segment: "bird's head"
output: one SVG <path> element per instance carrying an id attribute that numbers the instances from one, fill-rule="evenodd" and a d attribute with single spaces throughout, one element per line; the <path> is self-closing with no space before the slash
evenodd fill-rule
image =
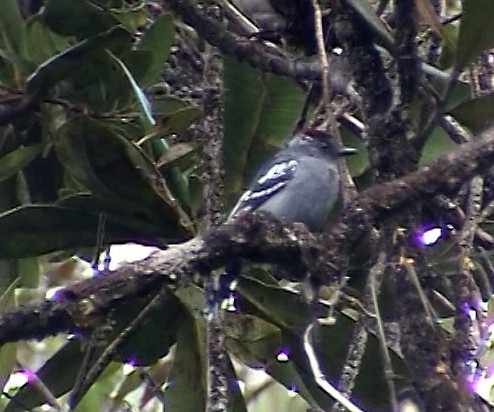
<path id="1" fill-rule="evenodd" d="M 295 135 L 288 143 L 288 147 L 301 147 L 314 148 L 323 152 L 327 155 L 337 158 L 338 157 L 351 155 L 357 153 L 357 149 L 342 146 L 338 144 L 337 139 L 328 133 L 317 129 L 309 128 Z"/>

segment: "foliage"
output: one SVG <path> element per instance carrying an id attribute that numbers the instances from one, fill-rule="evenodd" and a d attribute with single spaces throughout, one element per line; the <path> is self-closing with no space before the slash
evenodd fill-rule
<path id="1" fill-rule="evenodd" d="M 72 257 L 91 255 L 111 244 L 131 242 L 162 247 L 192 238 L 201 229 L 202 197 L 200 142 L 195 131 L 202 119 L 201 99 L 181 94 L 180 84 L 164 83 L 163 74 L 178 69 L 169 63 L 178 56 L 173 46 L 180 34 L 201 51 L 204 45 L 175 16 L 161 9 L 159 13 L 144 2 L 113 0 L 46 0 L 41 10 L 23 17 L 15 0 L 3 0 L 0 24 L 0 224 L 1 309 L 12 307 L 14 299 L 24 303 L 43 297 L 46 287 L 65 285 L 80 275 L 80 260 Z M 122 363 L 142 367 L 164 391 L 171 412 L 204 410 L 206 395 L 204 296 L 198 285 L 182 285 L 153 308 L 137 333 L 116 352 L 118 356 L 93 383 L 77 409 L 86 411 L 102 405 L 116 410 L 132 399 L 134 411 L 152 404 L 153 392 L 134 372 L 122 374 Z M 329 410 L 335 402 L 314 383 L 303 349 L 302 333 L 311 316 L 307 303 L 264 268 L 250 268 L 237 286 L 243 311 L 226 314 L 227 345 L 236 366 L 230 365 L 232 411 L 247 410 L 235 378 L 240 364 L 261 368 L 288 389 L 296 389 L 300 410 L 307 404 Z M 294 79 L 260 71 L 233 56 L 224 55 L 224 199 L 230 205 L 262 160 L 276 149 L 294 128 L 304 109 L 306 90 Z M 468 85 L 458 80 L 459 74 L 494 45 L 494 35 L 487 0 L 469 0 L 460 21 L 439 25 L 443 53 L 435 62 L 421 66 L 443 108 L 455 119 L 474 132 L 491 126 L 493 116 L 492 93 L 470 99 Z M 4 345 L 0 351 L 0 383 L 4 388 L 9 376 L 22 367 L 39 367 L 36 376 L 62 404 L 84 370 L 84 350 L 88 338 L 59 336 L 46 342 L 47 355 L 28 359 L 35 352 L 22 343 Z M 358 403 L 373 411 L 389 410 L 389 389 L 382 364 L 378 337 L 371 333 L 353 393 Z M 336 324 L 320 327 L 321 360 L 329 376 L 339 376 L 359 313 L 349 307 L 336 315 Z M 91 356 L 101 354 L 153 299 L 145 295 L 112 315 L 95 339 Z M 431 274 L 447 284 L 454 272 L 449 261 L 457 262 L 456 239 L 450 234 L 425 252 Z M 369 27 L 388 58 L 395 53 L 393 36 L 365 0 L 351 0 L 350 5 Z M 360 189 L 368 187 L 370 164 L 362 137 L 342 122 L 341 132 L 344 143 L 359 147 L 359 155 L 347 164 Z M 459 145 L 435 120 L 419 151 L 420 167 Z M 29 410 L 48 401 L 47 394 L 28 382 L 9 400 L 1 399 L 6 411 Z M 410 385 L 410 373 L 401 353 L 390 349 L 397 389 Z M 410 133 L 421 130 L 425 103 L 418 101 L 412 103 Z M 350 274 L 357 280 L 350 285 L 357 290 L 366 269 L 358 263 L 366 258 L 358 251 Z M 475 275 L 480 278 L 491 256 L 480 252 L 471 259 Z M 447 325 L 452 313 L 439 305 L 437 322 Z M 279 362 L 276 357 L 283 348 L 290 348 L 289 361 Z M 421 23 L 432 26 L 435 18 L 421 14 Z M 481 228 L 492 237 L 492 227 L 486 219 Z M 434 225 L 446 227 L 449 221 L 433 221 Z M 483 293 L 490 296 L 490 278 Z M 489 349 L 483 363 L 491 362 Z"/>

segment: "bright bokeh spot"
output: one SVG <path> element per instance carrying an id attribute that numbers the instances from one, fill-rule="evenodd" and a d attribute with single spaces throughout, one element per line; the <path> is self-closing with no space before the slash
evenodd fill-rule
<path id="1" fill-rule="evenodd" d="M 440 227 L 435 227 L 430 229 L 429 229 L 419 234 L 419 241 L 425 246 L 431 246 L 435 244 L 440 238 L 442 234 L 442 228 Z"/>
<path id="2" fill-rule="evenodd" d="M 277 355 L 277 360 L 280 362 L 287 362 L 289 359 L 289 353 L 287 349 L 282 349 Z"/>
<path id="3" fill-rule="evenodd" d="M 297 390 L 298 389 L 296 384 L 291 384 L 288 391 L 288 395 L 291 397 L 298 395 Z"/>
<path id="4" fill-rule="evenodd" d="M 110 248 L 110 259 L 111 257 L 109 268 L 110 270 L 114 270 L 118 268 L 122 263 L 128 262 L 139 261 L 145 259 L 158 249 L 154 247 L 145 246 L 133 243 L 126 243 L 128 244 L 116 245 L 112 245 Z"/>
<path id="5" fill-rule="evenodd" d="M 58 300 L 60 293 L 64 288 L 63 286 L 59 286 L 51 288 L 50 288 L 46 291 L 45 298 L 47 300 L 54 301 Z"/>
<path id="6" fill-rule="evenodd" d="M 134 367 L 135 362 L 127 362 L 123 364 L 122 369 L 124 376 L 127 376 L 134 372 L 136 368 Z"/>
<path id="7" fill-rule="evenodd" d="M 31 374 L 24 371 L 19 371 L 19 372 L 11 374 L 4 388 L 5 392 L 14 391 L 12 390 L 17 390 L 31 380 Z"/>

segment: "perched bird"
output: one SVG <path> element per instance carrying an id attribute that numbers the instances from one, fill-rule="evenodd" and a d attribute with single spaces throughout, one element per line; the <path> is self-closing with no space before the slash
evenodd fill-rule
<path id="1" fill-rule="evenodd" d="M 266 162 L 260 169 L 249 188 L 240 198 L 230 214 L 230 221 L 242 214 L 252 210 L 265 211 L 289 222 L 299 222 L 305 224 L 312 232 L 319 232 L 323 230 L 339 198 L 340 192 L 340 176 L 336 162 L 339 157 L 356 153 L 355 149 L 343 147 L 338 147 L 334 138 L 324 132 L 313 129 L 308 129 L 296 135 L 271 159 Z"/>
<path id="2" fill-rule="evenodd" d="M 292 137 L 284 148 L 262 166 L 258 172 L 248 190 L 244 192 L 229 215 L 228 222 L 232 221 L 244 214 L 253 211 L 265 211 L 280 219 L 293 223 L 304 223 L 312 232 L 322 232 L 337 204 L 340 196 L 340 175 L 338 170 L 337 161 L 339 157 L 356 153 L 355 149 L 338 146 L 336 140 L 328 134 L 314 129 L 308 129 Z M 228 303 L 231 299 L 231 285 L 240 273 L 240 264 L 236 260 L 228 264 L 225 271 L 219 280 L 218 288 L 209 298 L 209 305 L 213 312 L 217 312 L 217 306 L 220 301 L 226 302 L 225 307 L 233 306 Z"/>

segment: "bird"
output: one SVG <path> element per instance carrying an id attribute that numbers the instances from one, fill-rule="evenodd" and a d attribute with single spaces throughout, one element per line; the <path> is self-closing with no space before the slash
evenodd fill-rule
<path id="1" fill-rule="evenodd" d="M 231 222 L 245 213 L 256 210 L 267 212 L 276 217 L 291 223 L 303 223 L 311 232 L 321 232 L 326 225 L 340 198 L 340 175 L 337 164 L 338 158 L 356 153 L 356 149 L 339 146 L 335 138 L 323 131 L 310 128 L 298 133 L 289 140 L 284 147 L 261 167 L 247 190 L 241 196 L 232 210 L 227 221 Z"/>
<path id="2" fill-rule="evenodd" d="M 231 223 L 247 213 L 258 211 L 266 212 L 283 221 L 290 223 L 303 223 L 311 232 L 318 233 L 324 229 L 339 202 L 341 181 L 337 162 L 340 157 L 355 154 L 357 149 L 340 146 L 335 138 L 323 131 L 310 128 L 294 135 L 278 153 L 264 163 L 258 171 L 249 187 L 240 197 L 228 216 L 226 223 Z M 209 298 L 209 308 L 217 308 L 219 302 L 223 302 L 223 307 L 234 308 L 232 291 L 240 272 L 240 262 L 232 261 L 226 267 L 224 272 L 218 280 L 218 288 Z"/>

